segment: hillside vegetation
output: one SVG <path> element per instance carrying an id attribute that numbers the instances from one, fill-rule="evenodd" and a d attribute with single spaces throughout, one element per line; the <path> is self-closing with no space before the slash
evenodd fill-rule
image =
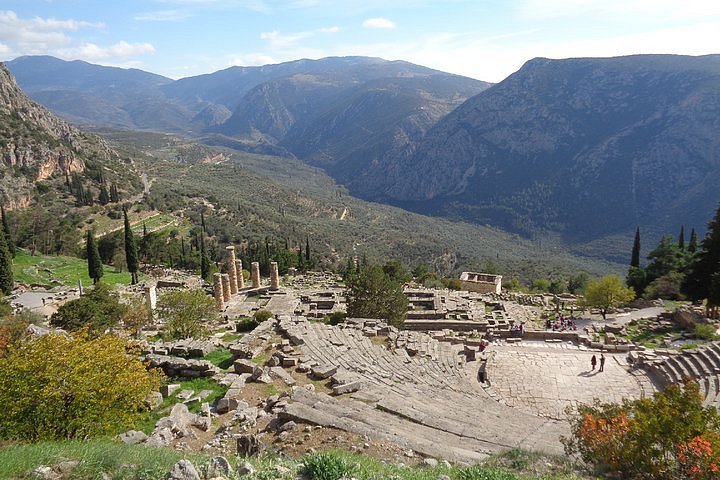
<path id="1" fill-rule="evenodd" d="M 200 211 L 204 213 L 208 233 L 218 246 L 264 240 L 269 236 L 297 247 L 309 238 L 313 255 L 322 267 L 337 267 L 346 263 L 348 256 L 366 257 L 370 261 L 399 260 L 410 266 L 423 264 L 444 275 L 455 274 L 463 270 L 481 270 L 488 261 L 492 261 L 507 278 L 515 276 L 527 281 L 539 277 L 564 277 L 583 270 L 595 275 L 623 271 L 626 267 L 594 259 L 574 256 L 550 240 L 533 242 L 497 229 L 414 214 L 392 207 L 362 201 L 351 196 L 320 170 L 296 160 L 201 147 L 167 135 L 104 132 L 105 137 L 115 148 L 132 153 L 145 174 L 153 180 L 152 188 L 145 198 L 145 207 L 184 216 L 195 226 L 200 225 Z"/>

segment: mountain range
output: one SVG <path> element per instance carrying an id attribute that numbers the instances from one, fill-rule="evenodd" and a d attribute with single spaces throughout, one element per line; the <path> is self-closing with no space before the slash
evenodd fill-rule
<path id="1" fill-rule="evenodd" d="M 612 246 L 603 246 L 601 254 L 618 259 L 628 248 L 636 225 L 653 237 L 679 230 L 680 225 L 702 229 L 718 203 L 720 116 L 720 56 L 640 55 L 616 58 L 534 59 L 496 86 L 404 62 L 362 57 L 337 57 L 257 67 L 234 67 L 210 74 L 175 80 L 136 70 L 126 70 L 42 57 L 22 57 L 7 63 L 20 84 L 31 96 L 65 118 L 86 125 L 180 133 L 208 143 L 248 151 L 296 158 L 322 168 L 357 196 L 424 213 L 496 226 L 528 236 L 556 235 L 580 248 L 607 239 L 623 241 L 616 254 Z"/>

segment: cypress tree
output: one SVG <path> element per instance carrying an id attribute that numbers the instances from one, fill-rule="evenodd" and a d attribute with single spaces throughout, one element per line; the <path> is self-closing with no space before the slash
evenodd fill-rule
<path id="1" fill-rule="evenodd" d="M 306 240 L 305 257 L 307 263 L 310 264 L 310 251 L 309 240 L 309 236 L 306 236 Z"/>
<path id="2" fill-rule="evenodd" d="M 11 295 L 14 285 L 12 265 L 12 258 L 6 240 L 6 236 L 4 232 L 0 232 L 0 292 L 6 295 Z"/>
<path id="3" fill-rule="evenodd" d="M 201 212 L 201 225 L 203 233 L 203 234 L 206 233 L 206 227 L 204 214 L 205 213 Z"/>
<path id="4" fill-rule="evenodd" d="M 146 238 L 148 233 L 147 230 L 145 222 L 143 220 L 143 239 L 145 239 Z"/>
<path id="5" fill-rule="evenodd" d="M 7 247 L 10 253 L 12 258 L 15 258 L 16 254 L 16 248 L 14 243 L 12 239 L 10 228 L 8 223 L 6 214 L 4 207 L 0 207 L 0 212 L 2 216 L 2 228 L 5 235 L 5 239 L 7 244 Z"/>
<path id="6" fill-rule="evenodd" d="M 685 240 L 684 229 L 684 225 L 682 225 L 680 231 L 678 241 L 678 248 L 682 251 L 686 250 L 685 249 Z"/>
<path id="7" fill-rule="evenodd" d="M 636 268 L 640 267 L 640 251 L 641 247 L 640 240 L 640 232 L 639 227 L 637 227 L 633 246 L 630 264 L 631 267 L 636 267 Z"/>
<path id="8" fill-rule="evenodd" d="M 697 246 L 698 242 L 697 238 L 697 234 L 694 228 L 692 228 L 691 232 L 688 246 L 687 250 L 691 253 L 695 253 L 697 250 Z"/>
<path id="9" fill-rule="evenodd" d="M 93 284 L 97 284 L 103 275 L 103 269 L 101 260 L 97 246 L 94 239 L 92 231 L 88 229 L 86 241 L 86 248 L 88 263 L 88 272 L 93 281 Z"/>
<path id="10" fill-rule="evenodd" d="M 98 195 L 98 200 L 101 205 L 107 205 L 110 201 L 110 196 L 105 185 L 103 183 L 100 187 L 99 196 Z"/>
<path id="11" fill-rule="evenodd" d="M 210 275 L 210 262 L 205 249 L 204 234 L 201 233 L 200 240 L 200 246 L 201 268 L 201 277 L 204 280 L 208 280 Z"/>
<path id="12" fill-rule="evenodd" d="M 138 277 L 139 263 L 137 246 L 134 235 L 131 229 L 127 214 L 127 210 L 123 208 L 124 222 L 124 228 L 125 250 L 126 259 L 128 270 L 131 274 L 131 284 L 134 285 L 138 283 Z"/>

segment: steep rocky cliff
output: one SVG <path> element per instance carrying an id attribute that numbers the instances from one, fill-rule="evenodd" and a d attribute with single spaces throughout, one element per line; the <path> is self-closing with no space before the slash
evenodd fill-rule
<path id="1" fill-rule="evenodd" d="M 56 177 L 63 178 L 70 175 L 85 172 L 87 158 L 107 158 L 114 155 L 104 142 L 93 136 L 89 136 L 53 115 L 43 107 L 28 98 L 18 87 L 13 77 L 4 65 L 0 63 L 0 201 L 9 209 L 28 206 L 36 183 Z"/>
<path id="2" fill-rule="evenodd" d="M 353 191 L 373 199 L 388 201 L 418 210 L 488 223 L 530 234 L 542 231 L 562 232 L 567 240 L 582 241 L 613 234 L 629 232 L 638 224 L 657 232 L 675 232 L 681 224 L 703 227 L 720 198 L 720 55 L 697 57 L 647 55 L 604 59 L 530 60 L 523 68 L 500 83 L 468 100 L 431 129 L 415 152 L 396 156 L 371 178 L 358 177 L 350 184 Z"/>

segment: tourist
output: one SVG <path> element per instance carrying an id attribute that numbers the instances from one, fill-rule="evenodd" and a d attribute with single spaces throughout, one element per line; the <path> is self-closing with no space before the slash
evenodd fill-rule
<path id="1" fill-rule="evenodd" d="M 603 353 L 601 353 L 600 358 L 600 367 L 599 371 L 601 372 L 604 371 L 605 358 Z"/>
<path id="2" fill-rule="evenodd" d="M 594 354 L 591 359 L 591 366 L 592 366 L 591 370 L 594 370 L 596 366 L 597 362 L 596 356 Z"/>

